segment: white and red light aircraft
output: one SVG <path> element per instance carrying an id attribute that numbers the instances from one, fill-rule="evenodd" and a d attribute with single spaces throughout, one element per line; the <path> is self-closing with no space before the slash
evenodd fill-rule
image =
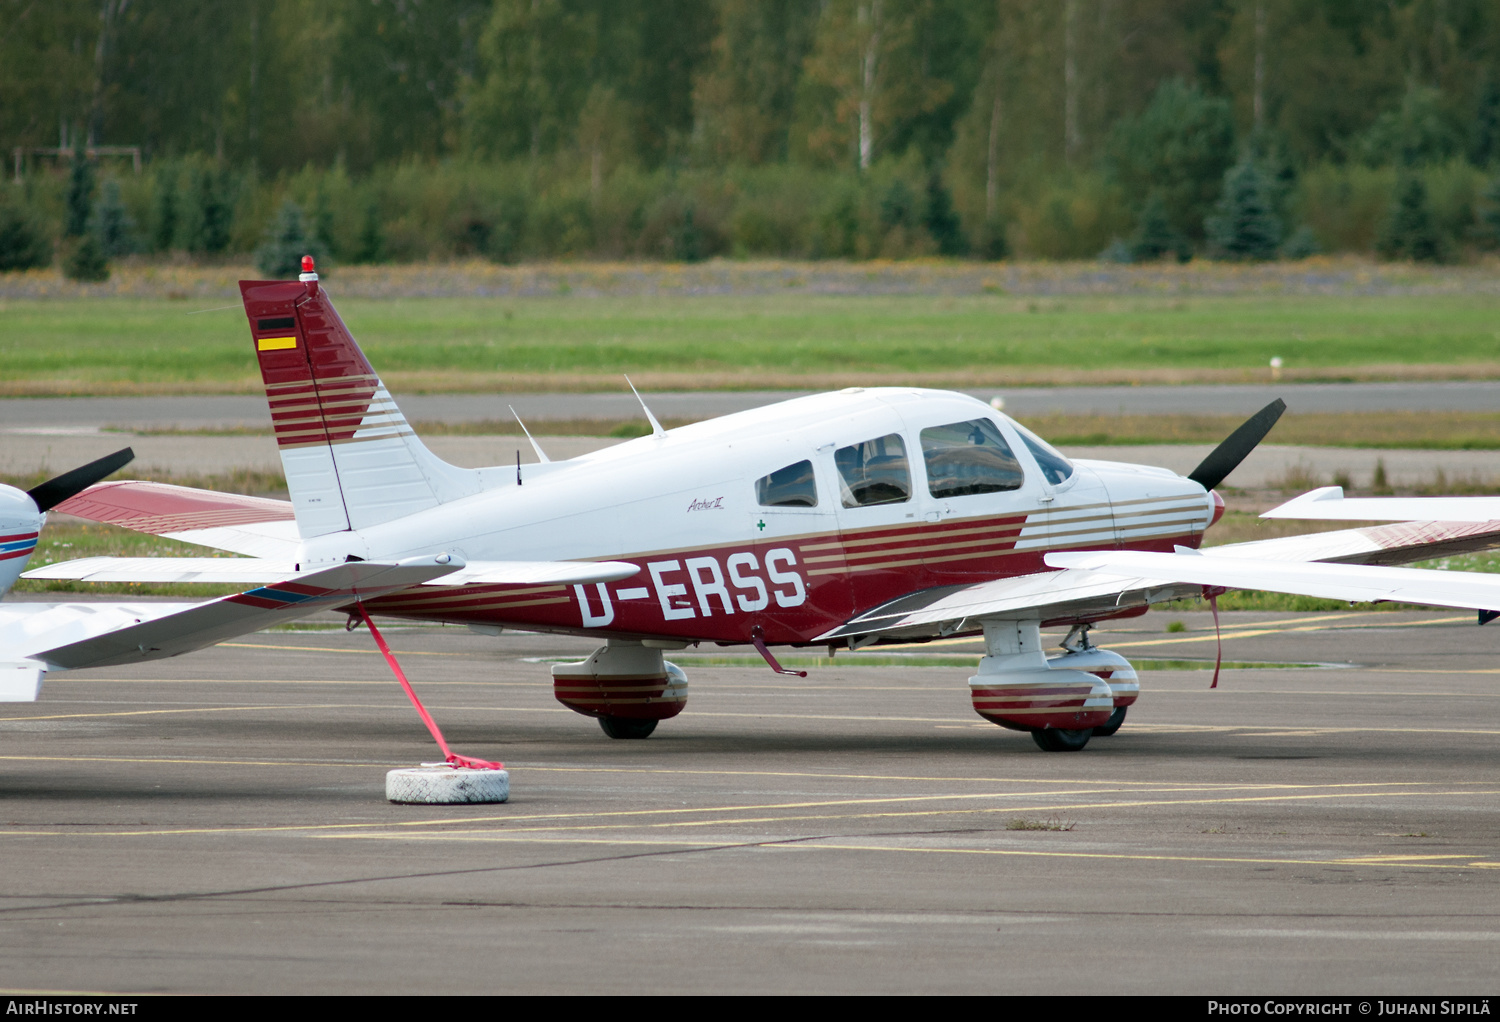
<path id="1" fill-rule="evenodd" d="M 586 661 L 552 667 L 555 696 L 617 738 L 642 738 L 686 705 L 687 678 L 662 652 L 704 642 L 754 645 L 776 671 L 771 645 L 861 647 L 872 643 L 982 634 L 986 652 L 969 684 L 978 714 L 1031 735 L 1044 750 L 1072 750 L 1118 729 L 1139 688 L 1127 660 L 1087 641 L 1094 622 L 1142 613 L 1151 603 L 1245 587 L 1357 601 L 1387 600 L 1500 611 L 1500 576 L 1400 568 L 1391 565 L 1500 544 L 1500 520 L 1406 521 L 1386 526 L 1197 549 L 1225 506 L 1213 490 L 1269 431 L 1284 406 L 1278 401 L 1247 422 L 1189 476 L 1143 465 L 1069 460 L 1019 424 L 967 395 L 914 388 L 858 388 L 784 402 L 667 431 L 649 413 L 653 434 L 568 461 L 467 470 L 443 463 L 420 442 L 360 350 L 306 260 L 300 281 L 243 281 L 240 285 L 291 498 L 284 502 L 139 482 L 101 482 L 59 506 L 71 514 L 249 556 L 169 559 L 94 558 L 37 568 L 25 577 L 144 582 L 181 581 L 260 583 L 250 592 L 59 643 L 37 642 L 5 654 L 51 670 L 122 664 L 176 655 L 324 607 L 414 619 L 584 634 L 604 642 Z M 1060 654 L 1045 654 L 1040 628 L 1072 625 Z"/>

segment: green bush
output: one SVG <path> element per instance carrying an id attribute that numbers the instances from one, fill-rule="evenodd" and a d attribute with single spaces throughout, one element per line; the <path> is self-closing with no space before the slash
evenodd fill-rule
<path id="1" fill-rule="evenodd" d="M 320 272 L 327 273 L 326 248 L 307 225 L 300 207 L 294 201 L 286 200 L 268 230 L 265 242 L 257 252 L 257 267 L 270 279 L 293 279 L 300 271 L 303 255 L 312 255 Z"/>
<path id="2" fill-rule="evenodd" d="M 29 208 L 7 202 L 0 202 L 0 272 L 15 272 L 46 266 L 52 261 L 52 247 L 38 216 Z"/>
<path id="3" fill-rule="evenodd" d="M 110 275 L 110 268 L 103 246 L 95 232 L 89 230 L 76 244 L 63 262 L 64 275 L 77 282 L 91 283 L 107 281 Z"/>

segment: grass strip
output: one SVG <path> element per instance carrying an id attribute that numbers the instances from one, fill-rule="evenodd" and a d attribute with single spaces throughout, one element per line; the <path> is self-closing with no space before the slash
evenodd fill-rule
<path id="1" fill-rule="evenodd" d="M 351 298 L 339 302 L 346 320 L 389 385 L 398 390 L 441 392 L 532 389 L 617 390 L 622 372 L 647 389 L 809 389 L 883 383 L 1000 387 L 1029 383 L 1265 380 L 1272 356 L 1284 359 L 1284 379 L 1410 378 L 1414 376 L 1500 378 L 1494 314 L 1500 298 L 1489 294 L 1085 296 L 1040 300 L 1003 295 L 835 295 L 794 293 L 759 295 L 660 295 L 633 297 Z M 189 315 L 192 304 L 161 299 L 104 297 L 68 302 L 12 298 L 0 302 L 0 395 L 255 392 L 259 386 L 243 314 L 234 308 Z"/>

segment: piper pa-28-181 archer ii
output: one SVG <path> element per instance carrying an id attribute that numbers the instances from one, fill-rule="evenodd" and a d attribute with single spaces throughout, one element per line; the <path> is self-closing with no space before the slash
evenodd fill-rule
<path id="1" fill-rule="evenodd" d="M 913 388 L 851 388 L 664 430 L 644 405 L 652 434 L 567 461 L 501 467 L 467 470 L 440 461 L 421 443 L 346 328 L 307 259 L 299 281 L 243 281 L 240 286 L 291 499 L 276 501 L 142 482 L 101 482 L 59 506 L 68 513 L 248 556 L 165 559 L 93 558 L 41 567 L 25 577 L 81 580 L 243 582 L 260 588 L 163 617 L 19 653 L 47 670 L 116 665 L 175 655 L 321 608 L 338 608 L 374 627 L 369 615 L 587 635 L 603 643 L 586 661 L 552 666 L 555 697 L 617 738 L 643 738 L 685 708 L 688 680 L 663 652 L 701 643 L 752 645 L 780 673 L 771 646 L 843 647 L 982 634 L 985 652 L 969 682 L 975 711 L 998 725 L 1030 733 L 1043 750 L 1074 750 L 1118 730 L 1140 687 L 1128 660 L 1088 641 L 1095 622 L 1141 614 L 1154 602 L 1248 588 L 1357 601 L 1393 600 L 1500 612 L 1500 576 L 1395 567 L 1412 561 L 1500 544 L 1500 520 L 1406 521 L 1396 524 L 1197 549 L 1225 506 L 1214 489 L 1261 440 L 1285 408 L 1279 400 L 1250 419 L 1186 477 L 1154 466 L 1070 460 L 1016 422 L 969 395 Z M 1043 650 L 1042 627 L 1072 627 L 1058 653 Z"/>

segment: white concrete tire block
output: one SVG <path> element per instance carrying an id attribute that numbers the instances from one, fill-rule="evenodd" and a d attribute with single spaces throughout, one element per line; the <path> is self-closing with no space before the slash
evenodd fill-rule
<path id="1" fill-rule="evenodd" d="M 390 802 L 400 804 L 460 804 L 505 803 L 509 798 L 509 776 L 507 771 L 424 765 L 417 768 L 403 768 L 389 771 L 386 780 L 386 796 Z"/>

